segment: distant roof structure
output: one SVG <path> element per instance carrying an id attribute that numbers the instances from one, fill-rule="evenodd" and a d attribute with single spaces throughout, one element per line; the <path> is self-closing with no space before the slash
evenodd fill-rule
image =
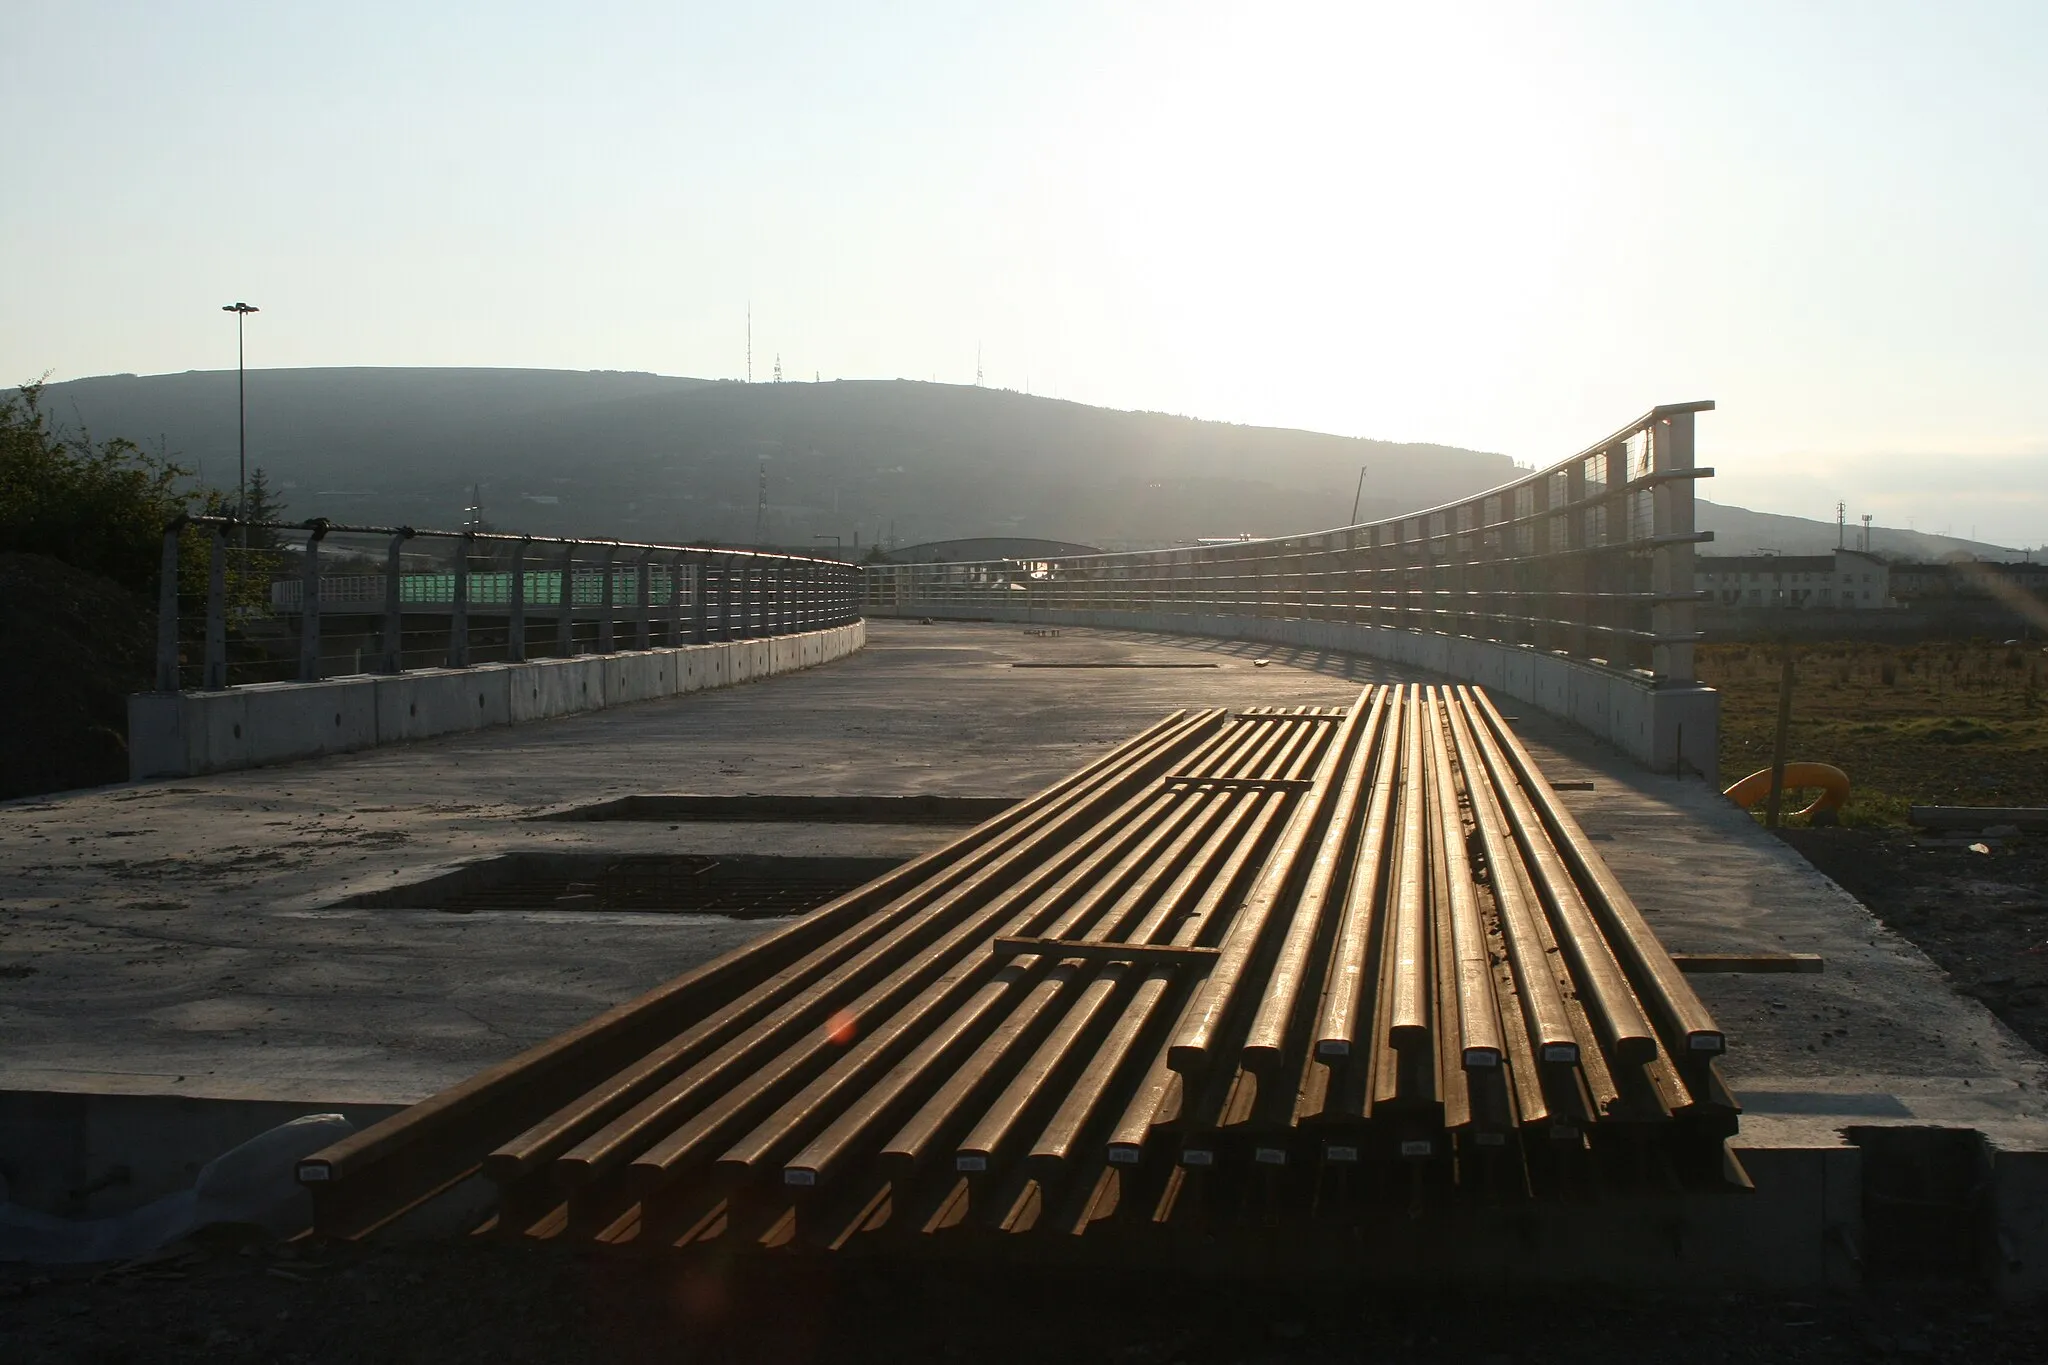
<path id="1" fill-rule="evenodd" d="M 1844 557 L 1879 565 L 1886 563 L 1880 556 L 1850 549 L 1837 549 L 1824 555 L 1785 555 L 1774 553 L 1729 556 L 1695 555 L 1696 571 L 1704 573 L 1738 571 L 1759 572 L 1780 574 L 1802 572 L 1831 572 L 1836 568 L 1838 558 Z"/>
<path id="2" fill-rule="evenodd" d="M 968 562 L 1001 559 L 1045 559 L 1104 553 L 1098 547 L 1055 540 L 1020 537 L 981 537 L 930 542 L 900 548 L 889 553 L 890 561 L 899 563 Z"/>

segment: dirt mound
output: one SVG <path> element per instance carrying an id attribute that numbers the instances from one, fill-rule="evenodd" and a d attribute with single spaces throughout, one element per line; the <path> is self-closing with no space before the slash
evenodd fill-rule
<path id="1" fill-rule="evenodd" d="M 148 605 L 117 584 L 44 555 L 0 552 L 0 799 L 123 781 L 127 777 L 126 695 L 149 687 L 152 681 L 154 624 Z"/>

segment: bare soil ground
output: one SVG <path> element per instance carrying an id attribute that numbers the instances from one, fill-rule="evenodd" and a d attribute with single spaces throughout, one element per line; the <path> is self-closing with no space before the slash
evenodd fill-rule
<path id="1" fill-rule="evenodd" d="M 290 1254 L 191 1248 L 148 1265 L 113 1272 L 0 1270 L 0 1355 L 15 1365 L 175 1361 L 363 1364 L 367 1362 L 583 1362 L 929 1363 L 1059 1361 L 1077 1365 L 1232 1365 L 1239 1362 L 1430 1362 L 1537 1363 L 1954 1361 L 1988 1365 L 2048 1359 L 2048 1310 L 2005 1308 L 1970 1293 L 1923 1287 L 1820 1300 L 1744 1295 L 1659 1296 L 1589 1287 L 1540 1293 L 1378 1291 L 1352 1286 L 1130 1279 L 1112 1284 L 1033 1273 L 917 1272 L 843 1263 L 756 1262 L 744 1270 L 476 1245 L 421 1245 L 383 1250 L 309 1249 Z"/>
<path id="2" fill-rule="evenodd" d="M 1976 997 L 2036 1049 L 2048 1052 L 2048 836 L 1987 839 L 1974 835 L 1950 836 L 1920 835 L 1905 829 L 1784 829 L 1782 836 L 1815 865 L 1946 970 L 1963 993 Z"/>

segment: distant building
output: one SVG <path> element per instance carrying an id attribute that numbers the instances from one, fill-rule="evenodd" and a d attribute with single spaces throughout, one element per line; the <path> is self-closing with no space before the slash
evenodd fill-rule
<path id="1" fill-rule="evenodd" d="M 1871 555 L 1845 549 L 1825 556 L 1760 555 L 1733 557 L 1697 557 L 1695 561 L 1695 589 L 1710 594 L 1712 605 L 1733 608 L 1806 609 L 1874 609 L 1891 605 L 1891 570 L 1885 562 Z"/>
<path id="2" fill-rule="evenodd" d="M 2011 562 L 1961 560 L 1938 563 L 1899 564 L 1892 567 L 1892 582 L 1894 595 L 1904 601 L 1947 598 L 1984 598 L 1992 595 L 1986 586 L 1986 580 L 1997 580 L 2037 596 L 2048 597 L 2048 564 L 2027 561 Z"/>

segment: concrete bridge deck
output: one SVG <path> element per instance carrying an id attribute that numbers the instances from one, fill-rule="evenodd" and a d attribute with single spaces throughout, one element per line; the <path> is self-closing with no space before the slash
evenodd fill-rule
<path id="1" fill-rule="evenodd" d="M 105 789 L 0 806 L 0 1085 L 15 1107 L 60 1095 L 287 1101 L 301 1109 L 408 1104 L 759 932 L 761 922 L 665 914 L 329 909 L 337 898 L 459 860 L 515 850 L 909 856 L 953 836 L 946 827 L 538 821 L 525 818 L 552 807 L 648 792 L 1026 795 L 1178 706 L 1345 704 L 1363 681 L 1403 681 L 1398 671 L 1370 660 L 1227 642 L 1077 629 L 1036 637 L 1014 626 L 875 622 L 863 653 L 825 667 L 726 690 L 268 769 Z M 2048 1065 L 1976 1003 L 1950 990 L 1939 968 L 1698 780 L 1655 776 L 1563 724 L 1529 713 L 1518 726 L 1553 780 L 1592 784 L 1564 795 L 1673 951 L 1803 951 L 1825 956 L 1824 975 L 1695 977 L 1730 1039 L 1725 1073 L 1745 1105 L 1743 1146 L 1829 1147 L 1848 1124 L 1974 1126 L 2006 1150 L 2048 1150 L 2042 1099 Z M 1016 668 L 1029 663 L 1201 664 L 1214 667 Z"/>

